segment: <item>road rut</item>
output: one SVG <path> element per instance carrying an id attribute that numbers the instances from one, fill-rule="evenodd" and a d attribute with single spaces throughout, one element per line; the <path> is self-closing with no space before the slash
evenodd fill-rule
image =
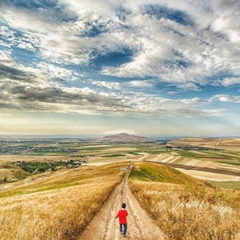
<path id="1" fill-rule="evenodd" d="M 117 240 L 121 239 L 144 240 L 161 240 L 166 239 L 161 231 L 154 223 L 140 206 L 138 202 L 131 192 L 128 186 L 128 178 L 134 165 L 131 164 L 123 179 L 120 184 L 116 187 L 108 199 L 97 214 L 89 225 L 79 238 L 79 240 Z M 128 226 L 127 237 L 125 238 L 120 234 L 119 227 L 118 219 L 114 219 L 123 202 L 127 204 L 126 210 L 128 211 Z"/>

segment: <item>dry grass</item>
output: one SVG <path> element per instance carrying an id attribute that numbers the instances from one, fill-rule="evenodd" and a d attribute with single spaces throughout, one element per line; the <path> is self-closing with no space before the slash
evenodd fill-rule
<path id="1" fill-rule="evenodd" d="M 76 170 L 72 170 L 65 174 L 59 174 L 42 180 L 38 179 L 29 186 L 18 186 L 17 190 L 14 188 L 0 194 L 1 199 L 0 204 L 0 232 L 1 240 L 23 240 L 27 239 L 36 240 L 48 240 L 76 239 L 85 227 L 108 197 L 115 186 L 120 182 L 122 175 L 120 168 L 125 164 L 114 164 L 98 168 L 88 168 Z"/>
<path id="2" fill-rule="evenodd" d="M 29 174 L 23 171 L 23 170 L 19 168 L 14 165 L 5 163 L 0 163 L 0 183 L 5 178 L 7 178 L 7 181 L 15 181 L 19 179 L 21 179 L 27 176 Z"/>
<path id="3" fill-rule="evenodd" d="M 236 191 L 224 190 L 212 188 L 203 183 L 201 184 L 196 184 L 192 182 L 191 184 L 179 184 L 141 181 L 135 180 L 131 180 L 130 187 L 132 191 L 142 206 L 150 215 L 154 219 L 156 223 L 165 233 L 170 239 L 179 240 L 185 239 L 190 240 L 216 239 L 221 240 L 227 240 L 240 239 L 239 231 L 240 227 L 240 218 L 239 214 L 240 210 L 240 192 Z"/>

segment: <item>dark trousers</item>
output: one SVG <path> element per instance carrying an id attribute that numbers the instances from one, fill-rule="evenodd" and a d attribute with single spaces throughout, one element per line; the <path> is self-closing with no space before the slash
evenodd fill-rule
<path id="1" fill-rule="evenodd" d="M 124 235 L 126 235 L 127 229 L 127 224 L 120 224 L 120 232 Z"/>

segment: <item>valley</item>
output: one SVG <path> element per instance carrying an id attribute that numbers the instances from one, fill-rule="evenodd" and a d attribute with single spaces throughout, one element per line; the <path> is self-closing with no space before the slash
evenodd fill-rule
<path id="1" fill-rule="evenodd" d="M 200 239 L 207 239 L 204 230 L 204 226 L 196 219 L 192 219 L 195 214 L 200 220 L 205 209 L 212 209 L 209 214 L 212 227 L 207 234 L 215 234 L 215 238 L 226 239 L 238 239 L 240 222 L 237 213 L 240 209 L 240 162 L 239 141 L 226 141 L 233 143 L 233 148 L 225 144 L 217 144 L 211 139 L 199 140 L 172 140 L 167 142 L 151 141 L 141 138 L 141 142 L 136 142 L 138 138 L 126 136 L 130 140 L 126 143 L 112 141 L 109 137 L 104 142 L 94 139 L 85 141 L 77 139 L 55 139 L 40 141 L 2 141 L 5 151 L 0 154 L 0 188 L 1 208 L 0 221 L 1 225 L 0 236 L 4 239 L 20 240 L 25 239 L 54 239 L 58 240 L 71 239 L 95 239 L 88 231 L 92 232 L 94 228 L 99 239 L 119 239 L 117 221 L 113 220 L 114 215 L 122 201 L 127 201 L 130 214 L 136 216 L 129 224 L 129 239 L 157 239 L 148 230 L 157 226 L 162 235 L 162 239 L 188 239 L 193 233 L 193 227 Z M 138 212 L 146 211 L 151 220 L 147 220 L 145 230 L 136 224 L 137 219 L 149 219 L 141 213 L 138 217 L 133 209 L 139 203 Z M 94 218 L 101 219 L 101 227 L 94 223 Z M 192 227 L 187 228 L 186 224 L 192 220 Z M 127 175 L 129 167 L 133 166 L 132 172 Z M 107 222 L 112 225 L 111 230 L 107 228 Z M 149 225 L 154 220 L 154 227 Z M 137 229 L 133 233 L 130 229 Z M 186 206 L 189 211 L 185 211 Z"/>

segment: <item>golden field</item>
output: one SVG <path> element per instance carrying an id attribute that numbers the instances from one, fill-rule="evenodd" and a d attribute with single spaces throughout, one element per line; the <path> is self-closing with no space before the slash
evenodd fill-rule
<path id="1" fill-rule="evenodd" d="M 239 232 L 240 226 L 240 192 L 235 190 L 226 190 L 215 188 L 205 183 L 185 175 L 177 171 L 173 171 L 163 166 L 145 163 L 137 163 L 135 169 L 132 174 L 130 184 L 130 188 L 141 205 L 149 214 L 153 218 L 155 222 L 164 232 L 170 239 L 179 240 L 185 239 L 190 240 L 216 239 L 221 240 L 239 240 L 240 236 Z"/>
<path id="2" fill-rule="evenodd" d="M 47 240 L 76 239 L 106 200 L 116 185 L 121 181 L 122 175 L 120 168 L 125 164 L 114 164 L 97 168 L 84 167 L 77 169 L 60 171 L 51 175 L 47 175 L 37 176 L 29 182 L 23 181 L 22 184 L 15 186 L 6 190 L 1 189 L 0 196 L 0 232 L 1 240 Z"/>
<path id="3" fill-rule="evenodd" d="M 171 163 L 184 164 L 189 166 L 218 168 L 239 171 L 240 154 L 236 151 L 222 151 L 211 149 L 167 149 L 165 145 L 97 145 L 80 145 L 73 143 L 67 143 L 67 147 L 79 148 L 79 152 L 66 154 L 58 153 L 41 153 L 34 152 L 27 155 L 0 155 L 0 180 L 7 177 L 7 182 L 0 185 L 0 240 L 51 240 L 69 240 L 78 239 L 86 226 L 96 214 L 117 184 L 121 181 L 123 174 L 120 168 L 129 166 L 129 161 L 135 162 L 135 168 L 131 175 L 129 186 L 139 202 L 159 227 L 170 239 L 203 240 L 207 239 L 230 240 L 240 240 L 239 230 L 240 226 L 240 192 L 236 190 L 228 190 L 214 187 L 208 183 L 189 176 L 196 176 L 207 179 L 206 174 L 210 174 L 215 186 L 234 188 L 240 188 L 237 176 L 213 174 L 202 171 L 180 170 L 190 175 L 184 174 L 176 170 L 160 165 L 162 163 Z M 86 160 L 81 167 L 72 169 L 65 168 L 55 171 L 47 171 L 40 174 L 27 173 L 14 164 L 15 161 L 38 162 L 52 162 L 72 160 Z M 143 161 L 153 161 L 161 163 L 157 164 Z M 206 146 L 201 142 L 200 146 Z"/>

